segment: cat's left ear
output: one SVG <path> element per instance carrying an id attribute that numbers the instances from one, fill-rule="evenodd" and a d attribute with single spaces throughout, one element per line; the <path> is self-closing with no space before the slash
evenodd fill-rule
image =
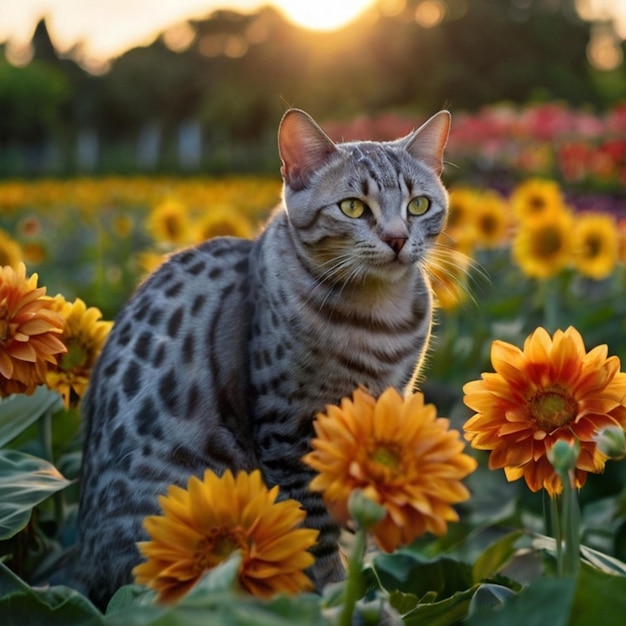
<path id="1" fill-rule="evenodd" d="M 404 139 L 400 140 L 403 146 L 414 158 L 423 162 L 429 167 L 436 172 L 440 176 L 443 169 L 443 154 L 448 139 L 451 121 L 451 114 L 446 110 L 442 110 L 433 116 L 420 127 Z"/>
<path id="2" fill-rule="evenodd" d="M 307 184 L 311 173 L 321 166 L 336 149 L 335 145 L 314 120 L 305 112 L 298 109 L 290 109 L 284 115 L 280 124 L 278 136 L 279 152 L 282 163 L 281 172 L 284 180 L 292 189 L 297 190 L 304 188 Z"/>

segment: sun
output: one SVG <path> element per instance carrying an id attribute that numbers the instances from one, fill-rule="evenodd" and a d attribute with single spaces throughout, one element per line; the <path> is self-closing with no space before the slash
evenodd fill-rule
<path id="1" fill-rule="evenodd" d="M 338 29 L 346 25 L 374 3 L 374 0 L 274 0 L 274 4 L 281 10 L 290 21 L 311 30 L 326 31 Z"/>

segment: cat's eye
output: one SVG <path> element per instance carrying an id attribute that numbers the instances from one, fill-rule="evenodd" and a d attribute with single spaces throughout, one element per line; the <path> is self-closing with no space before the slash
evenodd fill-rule
<path id="1" fill-rule="evenodd" d="M 429 209 L 431 204 L 430 199 L 426 196 L 417 196 L 409 201 L 407 208 L 409 214 L 416 216 L 423 215 Z"/>
<path id="2" fill-rule="evenodd" d="M 365 203 L 358 199 L 352 198 L 343 200 L 339 203 L 339 207 L 342 212 L 347 216 L 353 218 L 358 218 L 362 216 L 365 212 L 366 207 Z"/>

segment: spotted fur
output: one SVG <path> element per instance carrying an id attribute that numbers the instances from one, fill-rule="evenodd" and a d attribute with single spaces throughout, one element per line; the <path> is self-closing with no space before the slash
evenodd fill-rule
<path id="1" fill-rule="evenodd" d="M 141 519 L 158 511 L 157 496 L 171 484 L 185 485 L 191 473 L 260 468 L 268 485 L 280 484 L 282 496 L 298 499 L 307 511 L 307 525 L 321 530 L 311 574 L 318 587 L 344 576 L 337 548 L 338 529 L 327 513 L 321 497 L 307 490 L 312 474 L 299 460 L 308 451 L 314 414 L 350 395 L 360 383 L 377 394 L 390 385 L 400 389 L 413 387 L 431 330 L 432 302 L 423 262 L 446 218 L 447 195 L 439 179 L 450 114 L 442 111 L 409 136 L 394 142 L 333 143 L 305 112 L 290 109 L 284 116 L 279 133 L 285 199 L 255 241 L 221 237 L 174 255 L 140 286 L 119 317 L 96 367 L 83 408 L 86 425 L 79 519 L 79 550 L 77 579 L 94 601 L 102 607 L 117 587 L 129 581 L 131 569 L 140 559 L 135 543 L 145 538 Z M 354 198 L 367 205 L 362 217 L 350 218 L 339 209 L 341 200 Z M 431 205 L 423 215 L 412 216 L 407 209 L 410 199 L 424 194 Z"/>

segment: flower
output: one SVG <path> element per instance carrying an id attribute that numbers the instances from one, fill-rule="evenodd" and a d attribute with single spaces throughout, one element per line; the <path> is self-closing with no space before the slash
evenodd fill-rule
<path id="1" fill-rule="evenodd" d="M 502 196 L 497 192 L 489 190 L 483 193 L 474 208 L 473 217 L 474 228 L 476 235 L 476 245 L 491 248 L 497 247 L 506 242 L 509 236 L 511 221 L 509 215 L 509 209 L 508 205 Z"/>
<path id="2" fill-rule="evenodd" d="M 113 325 L 112 322 L 104 321 L 100 319 L 102 315 L 99 309 L 92 307 L 87 308 L 85 302 L 78 298 L 72 303 L 68 302 L 61 296 L 56 296 L 53 300 L 53 309 L 62 315 L 64 322 L 63 341 L 68 351 L 59 357 L 57 367 L 49 369 L 46 379 L 48 387 L 59 392 L 63 397 L 66 407 L 70 407 L 70 399 L 72 390 L 80 399 L 84 394 L 88 384 L 91 372 Z"/>
<path id="3" fill-rule="evenodd" d="M 427 531 L 441 536 L 447 531 L 447 521 L 458 521 L 458 515 L 450 505 L 467 499 L 470 493 L 460 481 L 475 469 L 476 460 L 462 453 L 464 446 L 457 431 L 449 429 L 449 420 L 437 417 L 435 406 L 425 403 L 422 393 L 412 394 L 405 399 L 393 388 L 387 389 L 377 400 L 364 389 L 360 388 L 354 391 L 353 398 L 343 398 L 339 406 L 327 406 L 326 413 L 317 414 L 314 424 L 316 436 L 312 441 L 312 451 L 304 457 L 303 461 L 319 473 L 310 484 L 312 490 L 321 492 L 331 514 L 342 525 L 349 521 L 348 501 L 353 490 L 362 490 L 364 495 L 386 509 L 386 517 L 369 529 L 379 547 L 386 551 L 393 551 L 397 546 L 409 544 Z"/>
<path id="4" fill-rule="evenodd" d="M 147 225 L 147 229 L 157 242 L 180 246 L 188 243 L 189 239 L 189 217 L 186 205 L 174 198 L 168 198 L 159 203 L 151 212 L 148 218 Z"/>
<path id="5" fill-rule="evenodd" d="M 577 217 L 572 236 L 572 251 L 574 264 L 580 273 L 591 278 L 598 280 L 608 277 L 614 270 L 618 260 L 619 250 L 619 240 L 617 228 L 614 218 L 608 214 L 588 213 Z"/>
<path id="6" fill-rule="evenodd" d="M 512 250 L 513 258 L 524 273 L 531 277 L 540 278 L 548 278 L 557 274 L 567 266 L 571 259 L 571 233 L 573 226 L 573 219 L 569 211 L 563 209 L 525 223 L 521 223 L 513 239 Z"/>
<path id="7" fill-rule="evenodd" d="M 283 592 L 292 594 L 312 588 L 311 581 L 302 571 L 313 564 L 314 558 L 309 551 L 317 539 L 318 531 L 299 527 L 306 514 L 297 502 L 289 499 L 277 502 L 278 486 L 269 489 L 264 485 L 259 469 L 251 473 L 239 472 L 235 478 L 229 469 L 220 477 L 207 469 L 202 480 L 191 476 L 186 490 L 173 485 L 158 499 L 164 515 L 145 517 L 144 526 L 151 539 L 137 544 L 141 553 L 148 560 L 133 569 L 136 582 L 157 590 L 161 602 L 171 602 L 180 598 L 209 570 L 218 565 L 238 549 L 243 554 L 238 579 L 246 590 L 255 596 L 266 597 Z"/>
<path id="8" fill-rule="evenodd" d="M 538 178 L 531 178 L 518 185 L 513 191 L 509 199 L 514 213 L 520 221 L 525 222 L 532 221 L 538 218 L 544 217 L 555 211 L 560 213 L 565 207 L 561 190 L 557 182 Z"/>
<path id="9" fill-rule="evenodd" d="M 0 267 L 7 266 L 12 266 L 15 270 L 22 261 L 23 257 L 22 249 L 18 243 L 12 239 L 6 231 L 0 229 Z"/>
<path id="10" fill-rule="evenodd" d="M 44 383 L 48 366 L 56 364 L 56 356 L 67 351 L 61 340 L 63 329 L 63 319 L 52 307 L 50 299 L 45 297 L 45 287 L 37 287 L 38 275 L 34 274 L 27 279 L 25 264 L 19 263 L 17 269 L 7 266 L 0 268 L 0 396 L 4 397 L 16 393 L 32 394 L 37 386 Z"/>
<path id="11" fill-rule="evenodd" d="M 230 236 L 248 238 L 252 237 L 252 226 L 249 220 L 234 209 L 226 207 L 220 207 L 222 208 L 212 209 L 201 219 L 193 226 L 194 236 L 196 243 L 220 236 Z"/>
<path id="12" fill-rule="evenodd" d="M 609 426 L 625 427 L 626 423 L 626 374 L 620 372 L 620 360 L 615 356 L 607 357 L 607 345 L 601 345 L 586 353 L 581 334 L 571 326 L 565 331 L 557 330 L 552 337 L 540 326 L 525 341 L 523 350 L 502 341 L 492 343 L 491 360 L 496 373 L 483 373 L 481 380 L 469 382 L 464 386 L 465 404 L 477 413 L 464 424 L 465 436 L 475 449 L 490 450 L 489 465 L 491 469 L 503 468 L 509 481 L 523 477 L 532 492 L 545 488 L 551 496 L 561 492 L 562 484 L 547 457 L 547 453 L 558 440 L 580 441 L 580 451 L 575 470 L 576 487 L 583 486 L 588 472 L 600 473 L 603 469 L 607 457 L 597 447 L 595 438 L 598 431 Z"/>
<path id="13" fill-rule="evenodd" d="M 437 238 L 435 246 L 431 250 L 426 263 L 426 268 L 434 294 L 437 305 L 446 310 L 452 310 L 467 298 L 469 292 L 468 281 L 468 276 L 471 259 L 465 254 L 456 248 L 453 241 L 447 238 L 447 234 L 442 234 Z"/>

